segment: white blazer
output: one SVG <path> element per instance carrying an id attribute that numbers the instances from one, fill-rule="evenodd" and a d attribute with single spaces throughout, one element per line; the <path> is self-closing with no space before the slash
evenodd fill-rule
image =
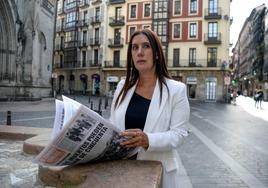
<path id="1" fill-rule="evenodd" d="M 164 167 L 163 174 L 163 188 L 172 187 L 176 187 L 170 180 L 169 173 L 173 174 L 174 178 L 178 180 L 177 173 L 179 156 L 178 156 L 176 148 L 183 142 L 183 138 L 188 135 L 188 123 L 190 111 L 188 99 L 187 97 L 185 84 L 170 79 L 166 79 L 166 82 L 169 89 L 169 93 L 165 85 L 163 85 L 162 94 L 162 100 L 160 104 L 160 89 L 158 79 L 156 84 L 148 111 L 144 129 L 143 131 L 148 135 L 149 142 L 149 146 L 147 150 L 141 149 L 138 154 L 137 159 L 140 160 L 154 160 L 161 161 Z M 132 87 L 128 92 L 123 102 L 114 110 L 114 104 L 123 86 L 125 81 L 123 80 L 119 82 L 119 83 L 115 92 L 111 108 L 111 114 L 110 119 L 113 124 L 123 131 L 125 128 L 125 116 L 127 108 L 134 92 L 137 84 Z M 167 182 L 167 177 L 170 181 Z M 177 172 L 170 172 L 176 170 Z"/>

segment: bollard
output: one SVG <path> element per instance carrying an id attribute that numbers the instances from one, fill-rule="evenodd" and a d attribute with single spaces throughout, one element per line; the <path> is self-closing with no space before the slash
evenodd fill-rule
<path id="1" fill-rule="evenodd" d="M 90 109 L 93 110 L 93 101 L 91 101 L 90 105 Z"/>
<path id="2" fill-rule="evenodd" d="M 88 103 L 90 103 L 90 94 L 88 97 Z"/>
<path id="3" fill-rule="evenodd" d="M 105 96 L 105 109 L 107 109 L 108 105 L 108 98 L 109 97 Z"/>
<path id="4" fill-rule="evenodd" d="M 10 126 L 11 126 L 11 111 L 7 111 L 7 120 L 6 124 Z"/>

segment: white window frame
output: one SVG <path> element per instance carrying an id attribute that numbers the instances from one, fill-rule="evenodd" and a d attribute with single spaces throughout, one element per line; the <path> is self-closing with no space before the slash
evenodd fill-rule
<path id="1" fill-rule="evenodd" d="M 188 22 L 188 40 L 194 40 L 198 38 L 198 22 Z M 192 24 L 195 23 L 196 25 L 196 37 L 192 38 L 190 36 L 191 30 L 190 25 Z"/>
<path id="2" fill-rule="evenodd" d="M 152 3 L 150 2 L 144 2 L 143 5 L 143 15 L 142 13 L 143 18 L 151 18 L 152 16 Z M 150 5 L 150 15 L 149 16 L 145 16 L 145 5 L 148 4 Z"/>
<path id="3" fill-rule="evenodd" d="M 181 10 L 180 14 L 175 14 L 175 1 L 177 0 L 174 0 L 173 3 L 173 16 L 181 16 L 182 15 L 182 11 L 183 7 L 182 6 L 182 1 L 184 0 L 180 0 L 181 4 L 180 2 L 181 6 Z"/>
<path id="4" fill-rule="evenodd" d="M 197 0 L 197 9 L 196 13 L 191 13 L 191 0 L 188 0 L 188 15 L 198 15 L 199 11 L 199 0 Z"/>
<path id="5" fill-rule="evenodd" d="M 131 36 L 130 33 L 130 28 L 135 28 L 135 32 L 137 29 L 137 25 L 131 25 L 129 26 L 128 27 L 128 40 L 129 40 Z"/>
<path id="6" fill-rule="evenodd" d="M 128 18 L 129 20 L 133 20 L 137 19 L 138 11 L 138 3 L 132 3 L 130 4 L 129 5 L 129 11 Z M 134 5 L 136 6 L 136 17 L 135 18 L 131 18 L 131 6 Z"/>
<path id="7" fill-rule="evenodd" d="M 180 22 L 176 22 L 172 23 L 172 39 L 175 40 L 181 40 L 182 38 L 182 23 Z M 179 38 L 175 38 L 174 35 L 175 24 L 176 26 L 177 24 L 180 25 L 180 32 L 179 36 L 180 34 Z"/>

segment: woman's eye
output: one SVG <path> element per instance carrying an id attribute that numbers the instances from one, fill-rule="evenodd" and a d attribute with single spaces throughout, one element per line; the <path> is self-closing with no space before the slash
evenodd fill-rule
<path id="1" fill-rule="evenodd" d="M 137 48 L 137 46 L 132 46 L 132 50 L 136 50 Z"/>
<path id="2" fill-rule="evenodd" d="M 150 45 L 146 44 L 142 47 L 144 48 L 147 49 L 145 48 L 150 48 Z"/>

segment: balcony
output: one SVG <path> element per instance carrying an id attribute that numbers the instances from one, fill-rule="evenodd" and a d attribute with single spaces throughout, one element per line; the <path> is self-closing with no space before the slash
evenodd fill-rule
<path id="1" fill-rule="evenodd" d="M 113 48 L 122 48 L 123 46 L 123 38 L 109 38 L 108 41 L 108 47 Z"/>
<path id="2" fill-rule="evenodd" d="M 125 3 L 125 0 L 109 0 L 110 5 L 121 4 Z"/>
<path id="3" fill-rule="evenodd" d="M 222 64 L 220 59 L 211 60 L 205 59 L 195 59 L 191 60 L 187 59 L 181 59 L 179 60 L 179 64 L 174 65 L 173 59 L 169 59 L 168 62 L 169 65 L 173 65 L 168 67 L 170 69 L 183 69 L 192 68 L 201 69 L 205 69 L 209 67 L 216 67 L 220 69 L 222 68 L 223 64 Z"/>
<path id="4" fill-rule="evenodd" d="M 68 68 L 66 69 L 75 68 L 80 68 L 81 66 L 81 65 L 78 61 L 74 60 L 75 61 L 65 61 L 61 63 L 60 62 L 56 62 L 54 65 L 55 68 Z"/>
<path id="5" fill-rule="evenodd" d="M 91 38 L 90 41 L 90 45 L 91 47 L 96 46 L 100 46 L 101 42 L 101 38 Z"/>
<path id="6" fill-rule="evenodd" d="M 87 19 L 83 19 L 85 20 L 79 20 L 78 25 L 78 27 L 88 27 L 88 24 L 89 20 Z"/>
<path id="7" fill-rule="evenodd" d="M 64 50 L 64 45 L 62 44 L 56 44 L 55 47 L 55 51 L 59 51 L 57 52 L 62 51 Z"/>
<path id="8" fill-rule="evenodd" d="M 71 41 L 69 42 L 65 42 L 64 47 L 65 48 L 76 48 L 77 46 L 77 41 Z"/>
<path id="9" fill-rule="evenodd" d="M 96 60 L 91 60 L 87 61 L 89 62 L 89 67 L 93 67 L 91 68 L 96 67 L 101 67 L 101 62 L 98 61 L 98 59 L 94 59 Z"/>
<path id="10" fill-rule="evenodd" d="M 115 17 L 110 17 L 109 20 L 109 25 L 112 26 L 121 26 L 125 25 L 124 16 L 119 16 Z"/>
<path id="11" fill-rule="evenodd" d="M 64 27 L 61 25 L 57 25 L 56 27 L 56 31 L 57 33 L 64 32 Z"/>
<path id="12" fill-rule="evenodd" d="M 104 61 L 104 68 L 126 68 L 127 61 L 126 63 L 126 61 L 122 61 L 118 60 L 117 62 L 113 61 Z"/>
<path id="13" fill-rule="evenodd" d="M 221 44 L 221 33 L 210 33 L 212 34 L 208 33 L 205 33 L 204 38 L 204 44 L 209 44 L 207 45 L 212 44 Z"/>
<path id="14" fill-rule="evenodd" d="M 78 47 L 81 48 L 86 48 L 88 45 L 88 41 L 86 40 L 82 40 L 78 41 Z"/>
<path id="15" fill-rule="evenodd" d="M 102 3 L 102 0 L 94 0 L 90 3 L 93 5 L 96 5 Z"/>
<path id="16" fill-rule="evenodd" d="M 205 14 L 204 18 L 207 20 L 214 19 L 221 19 L 222 17 L 222 12 L 221 8 L 206 8 L 205 10 Z"/>
<path id="17" fill-rule="evenodd" d="M 89 7 L 89 0 L 82 0 L 81 2 L 80 0 L 79 7 L 81 8 L 85 8 Z"/>
<path id="18" fill-rule="evenodd" d="M 101 22 L 101 17 L 99 16 L 93 16 L 95 17 L 91 17 L 91 25 L 94 25 L 102 23 Z"/>

